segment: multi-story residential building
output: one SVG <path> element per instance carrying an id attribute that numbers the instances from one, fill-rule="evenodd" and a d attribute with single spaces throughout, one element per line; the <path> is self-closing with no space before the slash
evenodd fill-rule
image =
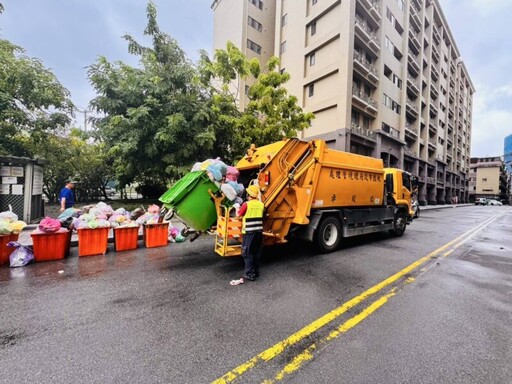
<path id="1" fill-rule="evenodd" d="M 330 147 L 383 159 L 386 166 L 403 168 L 418 176 L 420 181 L 419 201 L 435 204 L 449 202 L 456 196 L 461 203 L 468 200 L 468 185 L 473 97 L 475 90 L 440 6 L 438 0 L 262 0 L 218 0 L 213 3 L 215 26 L 214 48 L 225 47 L 227 36 L 233 36 L 233 42 L 246 53 L 251 41 L 257 43 L 266 54 L 272 53 L 281 59 L 281 70 L 289 72 L 292 78 L 286 86 L 290 93 L 297 96 L 302 107 L 316 114 L 312 126 L 301 134 L 302 139 L 320 138 L 325 140 Z M 274 26 L 274 43 L 262 35 L 259 40 L 248 16 L 258 20 L 265 32 Z M 254 51 L 249 54 L 264 61 L 267 57 Z M 243 19 L 242 31 L 231 25 Z"/>
<path id="2" fill-rule="evenodd" d="M 504 161 L 506 169 L 506 170 L 509 175 L 512 174 L 512 134 L 507 136 L 506 136 L 504 140 Z"/>
<path id="3" fill-rule="evenodd" d="M 505 170 L 504 163 L 501 157 L 486 157 L 482 158 L 470 158 L 469 191 L 470 202 L 474 202 L 476 198 L 488 198 L 500 200 L 507 200 L 508 180 L 507 174 Z"/>

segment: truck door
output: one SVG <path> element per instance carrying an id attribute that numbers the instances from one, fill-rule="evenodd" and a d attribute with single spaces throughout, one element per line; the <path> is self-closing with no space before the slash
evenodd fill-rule
<path id="1" fill-rule="evenodd" d="M 412 183 L 412 179 L 411 175 L 407 172 L 401 172 L 401 175 L 402 183 L 400 196 L 398 196 L 398 199 L 403 201 L 409 208 L 409 212 L 411 209 L 411 199 L 413 190 Z"/>

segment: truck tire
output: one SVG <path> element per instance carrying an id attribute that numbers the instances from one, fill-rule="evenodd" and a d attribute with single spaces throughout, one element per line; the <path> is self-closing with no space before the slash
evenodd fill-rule
<path id="1" fill-rule="evenodd" d="M 390 233 L 395 236 L 402 236 L 404 233 L 406 229 L 407 221 L 407 215 L 405 211 L 404 210 L 400 210 L 395 214 L 394 221 L 394 229 L 390 230 Z"/>
<path id="2" fill-rule="evenodd" d="M 331 216 L 326 216 L 321 222 L 317 230 L 316 237 L 316 241 L 317 245 L 321 252 L 326 253 L 334 251 L 339 247 L 341 241 L 342 233 L 341 225 L 339 220 L 335 217 Z"/>

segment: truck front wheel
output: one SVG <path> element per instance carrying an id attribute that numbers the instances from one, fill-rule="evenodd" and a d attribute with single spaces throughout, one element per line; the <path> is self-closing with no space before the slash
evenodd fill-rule
<path id="1" fill-rule="evenodd" d="M 394 229 L 391 230 L 390 233 L 396 236 L 402 236 L 404 233 L 406 229 L 407 221 L 407 216 L 405 211 L 401 210 L 402 211 L 398 211 L 395 215 L 394 222 Z"/>
<path id="2" fill-rule="evenodd" d="M 335 250 L 339 247 L 341 239 L 342 234 L 340 221 L 336 217 L 328 216 L 323 219 L 320 224 L 317 230 L 316 242 L 321 252 L 327 253 Z"/>

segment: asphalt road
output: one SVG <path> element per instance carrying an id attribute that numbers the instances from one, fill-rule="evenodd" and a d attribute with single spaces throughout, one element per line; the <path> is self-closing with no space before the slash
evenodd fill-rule
<path id="1" fill-rule="evenodd" d="M 0 383 L 208 383 L 224 376 L 224 382 L 251 383 L 512 383 L 512 208 L 481 206 L 421 212 L 421 218 L 410 225 L 403 237 L 395 238 L 380 234 L 350 240 L 336 253 L 322 255 L 302 243 L 266 250 L 259 281 L 231 287 L 229 281 L 240 276 L 243 264 L 239 258 L 223 259 L 213 254 L 213 239 L 207 237 L 162 248 L 78 258 L 74 248 L 70 257 L 63 261 L 41 263 L 18 269 L 0 268 Z"/>

